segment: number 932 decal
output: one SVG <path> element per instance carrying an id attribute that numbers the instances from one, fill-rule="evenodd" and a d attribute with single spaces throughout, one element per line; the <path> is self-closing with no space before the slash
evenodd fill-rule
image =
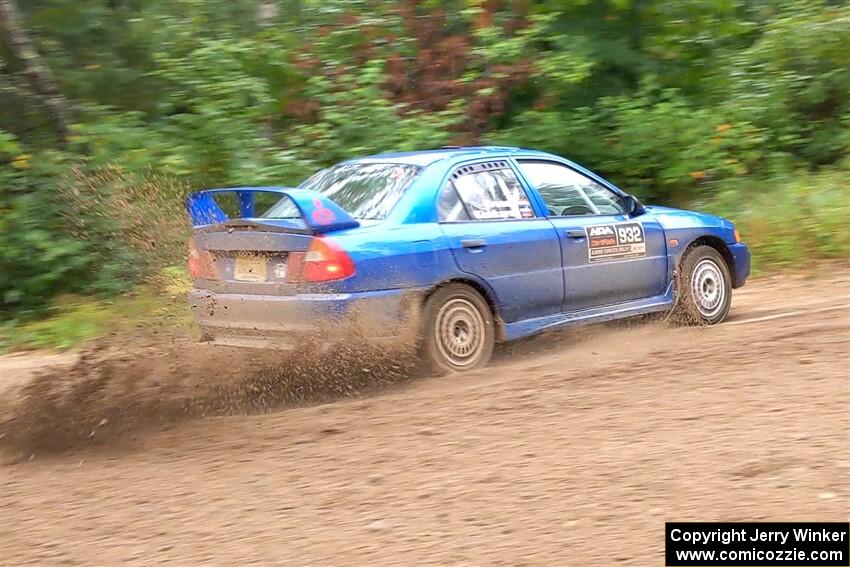
<path id="1" fill-rule="evenodd" d="M 644 227 L 638 222 L 621 223 L 587 226 L 585 230 L 587 234 L 588 258 L 589 263 L 637 258 L 646 256 L 646 247 Z"/>

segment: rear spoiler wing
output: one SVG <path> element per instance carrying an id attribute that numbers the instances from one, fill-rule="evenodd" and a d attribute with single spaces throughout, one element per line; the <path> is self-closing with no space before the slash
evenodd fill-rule
<path id="1" fill-rule="evenodd" d="M 187 199 L 187 209 L 193 228 L 224 223 L 233 220 L 219 205 L 215 199 L 216 195 L 230 193 L 235 194 L 239 208 L 239 218 L 256 221 L 255 198 L 256 193 L 272 193 L 289 198 L 300 212 L 303 222 L 311 233 L 318 234 L 360 226 L 358 222 L 334 202 L 321 194 L 307 189 L 272 187 L 246 187 L 244 188 L 229 188 L 205 190 L 191 193 Z M 273 217 L 263 220 L 274 221 Z"/>

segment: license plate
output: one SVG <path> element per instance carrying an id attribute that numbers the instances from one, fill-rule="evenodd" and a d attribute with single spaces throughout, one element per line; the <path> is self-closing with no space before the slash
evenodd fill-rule
<path id="1" fill-rule="evenodd" d="M 239 281 L 259 282 L 268 280 L 268 262 L 265 257 L 255 256 L 240 256 L 236 258 L 234 270 L 234 278 Z"/>

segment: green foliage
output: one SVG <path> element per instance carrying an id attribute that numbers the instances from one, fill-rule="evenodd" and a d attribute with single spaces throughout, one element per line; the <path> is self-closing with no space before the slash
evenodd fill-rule
<path id="1" fill-rule="evenodd" d="M 742 237 L 752 249 L 755 270 L 763 271 L 787 267 L 800 267 L 820 259 L 850 258 L 850 189 L 850 175 L 840 171 L 825 171 L 817 174 L 798 172 L 778 178 L 737 180 L 722 186 L 715 196 L 702 206 L 707 210 L 734 219 Z"/>
<path id="2" fill-rule="evenodd" d="M 184 299 L 188 284 L 186 274 L 164 271 L 156 277 L 152 283 L 142 285 L 131 292 L 117 297 L 103 298 L 91 296 L 63 295 L 53 299 L 46 312 L 49 317 L 31 321 L 8 321 L 0 326 L 0 354 L 7 350 L 37 348 L 66 349 L 103 335 L 108 332 L 131 328 L 139 324 L 164 323 L 170 327 L 186 327 L 190 325 L 191 315 Z"/>
<path id="3" fill-rule="evenodd" d="M 676 90 L 661 90 L 647 86 L 631 97 L 606 97 L 600 100 L 596 108 L 580 108 L 568 113 L 532 110 L 520 115 L 515 126 L 492 136 L 493 141 L 546 149 L 555 153 L 571 156 L 577 161 L 588 164 L 598 164 L 597 169 L 615 179 L 620 186 L 650 201 L 686 203 L 710 188 L 710 182 L 749 174 L 763 159 L 764 133 L 746 122 L 730 123 L 728 115 L 713 108 L 695 108 Z"/>
<path id="4" fill-rule="evenodd" d="M 127 174 L 108 168 L 88 168 L 71 162 L 68 154 L 50 151 L 31 154 L 12 136 L 0 130 L 0 254 L 0 312 L 6 317 L 26 319 L 39 313 L 55 295 L 70 293 L 101 293 L 109 295 L 128 290 L 152 269 L 182 261 L 187 227 L 181 210 L 186 188 L 165 177 L 151 174 Z"/>
<path id="5" fill-rule="evenodd" d="M 572 157 L 646 200 L 686 206 L 695 201 L 711 203 L 757 235 L 770 230 L 802 230 L 800 244 L 791 245 L 791 232 L 775 245 L 755 235 L 759 261 L 788 264 L 813 245 L 821 257 L 847 256 L 847 247 L 816 233 L 846 235 L 846 227 L 816 205 L 839 210 L 843 176 L 850 168 L 850 4 L 823 0 L 630 1 L 546 0 L 519 3 L 460 0 L 405 2 L 346 0 L 19 0 L 24 26 L 68 101 L 73 119 L 64 145 L 2 29 L 0 33 L 0 308 L 5 317 L 29 317 L 50 306 L 52 297 L 72 292 L 119 293 L 163 266 L 182 262 L 186 226 L 181 202 L 188 188 L 234 185 L 295 185 L 318 168 L 349 157 L 377 152 L 485 142 L 536 147 Z M 736 211 L 735 198 L 747 204 Z"/>
<path id="6" fill-rule="evenodd" d="M 59 296 L 47 312 L 51 317 L 40 320 L 21 324 L 17 321 L 10 321 L 0 328 L 0 352 L 13 349 L 30 348 L 66 349 L 80 343 L 100 336 L 108 324 L 118 318 L 119 312 L 109 308 L 108 301 L 72 296 Z"/>
<path id="7" fill-rule="evenodd" d="M 765 24 L 762 35 L 750 46 L 730 59 L 727 103 L 730 109 L 765 131 L 766 145 L 776 151 L 790 153 L 811 164 L 833 163 L 848 152 L 847 124 L 841 120 L 850 112 L 850 5 L 832 6 L 818 2 L 793 3 L 793 10 L 784 11 Z"/>
<path id="8" fill-rule="evenodd" d="M 91 269 L 94 259 L 91 244 L 73 237 L 63 219 L 63 209 L 68 205 L 54 192 L 42 190 L 44 185 L 52 186 L 63 166 L 61 157 L 45 152 L 35 157 L 25 152 L 16 139 L 7 133 L 0 131 L 0 301 L 0 312 L 23 311 L 37 307 L 47 298 L 59 292 L 80 290 L 85 280 L 84 275 Z"/>
<path id="9" fill-rule="evenodd" d="M 333 78 L 313 77 L 308 82 L 306 93 L 310 99 L 318 103 L 317 119 L 314 123 L 297 125 L 293 128 L 291 141 L 299 154 L 316 167 L 321 164 L 339 161 L 358 155 L 367 155 L 383 148 L 406 150 L 442 146 L 450 141 L 451 129 L 461 122 L 462 109 L 455 107 L 432 113 L 425 113 L 401 104 L 394 104 L 382 96 L 381 85 L 384 79 L 379 61 L 366 62 L 357 75 L 345 73 Z M 393 128 L 375 127 L 391 123 Z"/>

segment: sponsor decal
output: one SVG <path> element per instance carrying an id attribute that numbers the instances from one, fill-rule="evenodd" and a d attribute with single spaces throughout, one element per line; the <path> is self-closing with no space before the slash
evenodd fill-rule
<path id="1" fill-rule="evenodd" d="M 588 245 L 588 259 L 589 263 L 646 257 L 646 250 L 645 233 L 642 224 L 638 222 L 598 225 L 585 227 Z"/>

